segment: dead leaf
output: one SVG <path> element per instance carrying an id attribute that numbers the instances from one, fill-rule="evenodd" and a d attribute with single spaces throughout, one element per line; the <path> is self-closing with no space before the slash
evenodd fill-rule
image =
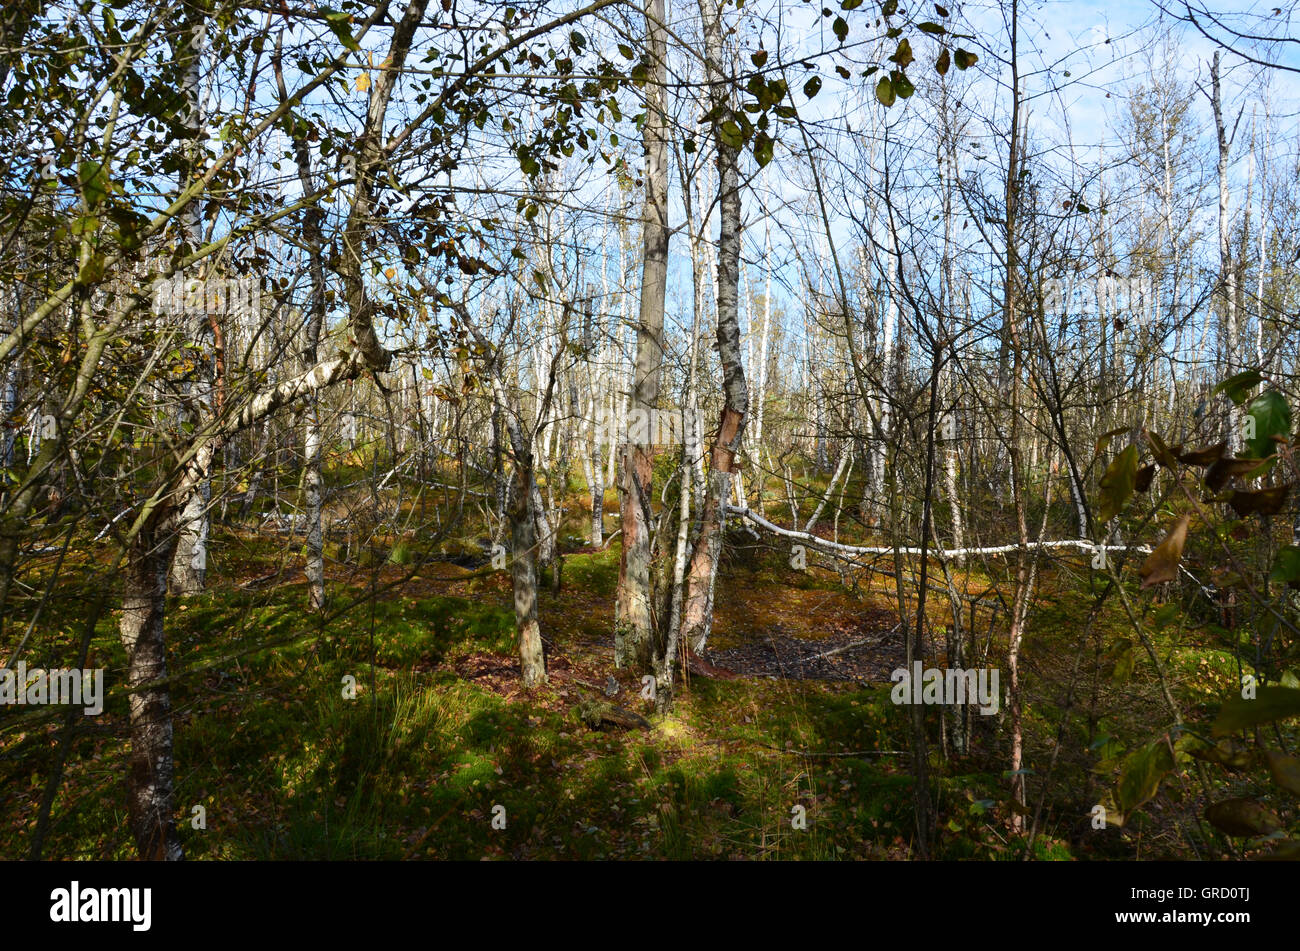
<path id="1" fill-rule="evenodd" d="M 1280 511 L 1291 488 L 1291 483 L 1282 486 L 1254 491 L 1234 490 L 1229 500 L 1229 505 L 1240 518 L 1249 514 L 1274 515 Z"/>
<path id="2" fill-rule="evenodd" d="M 1175 580 L 1181 560 L 1191 515 L 1182 515 L 1176 526 L 1152 552 L 1144 562 L 1139 572 L 1142 579 L 1141 589 L 1145 589 L 1157 584 Z"/>

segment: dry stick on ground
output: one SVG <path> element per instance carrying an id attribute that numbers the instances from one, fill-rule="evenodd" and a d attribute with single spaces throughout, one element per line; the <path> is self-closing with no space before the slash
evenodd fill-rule
<path id="1" fill-rule="evenodd" d="M 872 750 L 833 752 L 812 751 L 783 748 L 764 743 L 755 743 L 755 745 L 787 754 L 814 757 L 835 757 L 888 756 L 892 755 L 903 756 L 911 755 L 909 750 Z"/>
<path id="2" fill-rule="evenodd" d="M 838 654 L 859 646 L 879 643 L 888 636 L 898 631 L 900 624 L 896 624 L 891 630 L 883 634 L 872 637 L 863 638 L 840 647 L 801 659 L 801 663 L 805 664 L 810 661 L 820 659 Z"/>

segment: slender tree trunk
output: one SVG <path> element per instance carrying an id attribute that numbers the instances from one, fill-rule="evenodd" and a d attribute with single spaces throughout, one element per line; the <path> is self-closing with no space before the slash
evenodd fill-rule
<path id="1" fill-rule="evenodd" d="M 1217 144 L 1219 286 L 1220 313 L 1222 321 L 1220 333 L 1221 356 L 1224 376 L 1237 372 L 1237 278 L 1231 255 L 1229 210 L 1230 194 L 1228 175 L 1230 141 L 1223 116 L 1220 77 L 1220 51 L 1216 50 L 1211 61 L 1211 96 Z M 1225 415 L 1223 433 L 1228 442 L 1228 457 L 1233 455 L 1241 448 L 1241 434 L 1231 411 Z"/>
<path id="2" fill-rule="evenodd" d="M 536 489 L 530 453 L 516 454 L 513 490 L 509 509 L 512 541 L 512 575 L 514 602 L 523 685 L 530 688 L 546 681 L 547 677 L 537 609 L 536 521 L 529 501 Z"/>
<path id="3" fill-rule="evenodd" d="M 202 478 L 185 501 L 181 519 L 180 537 L 171 571 L 172 588 L 177 594 L 188 595 L 200 592 L 205 583 L 209 526 L 208 503 L 211 495 L 210 464 L 212 455 L 209 451 Z M 202 130 L 200 91 L 202 57 L 206 44 L 206 11 L 198 10 L 187 15 L 179 42 L 178 58 L 183 58 L 186 63 L 182 83 L 181 96 L 186 112 L 184 123 L 191 142 L 190 159 L 178 173 L 178 191 L 183 191 L 190 185 L 190 178 L 199 163 L 199 140 Z M 202 226 L 202 206 L 196 199 L 180 213 L 181 238 L 190 248 L 196 248 L 201 238 Z M 197 427 L 210 421 L 213 411 L 206 353 L 200 361 L 200 380 L 194 384 L 196 391 Z M 210 296 L 201 283 L 199 297 L 203 311 L 208 308 Z M 198 335 L 201 339 L 206 333 L 206 324 L 199 318 Z M 184 318 L 192 319 L 196 316 L 187 311 Z"/>
<path id="4" fill-rule="evenodd" d="M 642 429 L 657 410 L 663 355 L 663 332 L 669 245 L 666 87 L 667 81 L 666 0 L 646 0 L 645 13 L 650 71 L 643 136 L 645 151 L 645 197 L 642 220 L 644 252 L 634 377 L 629 409 Z M 615 665 L 648 671 L 653 668 L 656 636 L 651 585 L 652 443 L 642 432 L 637 440 L 629 436 L 623 447 L 623 484 L 621 488 L 622 548 L 616 604 Z"/>
<path id="5" fill-rule="evenodd" d="M 175 823 L 173 735 L 169 690 L 166 686 L 148 686 L 167 676 L 164 624 L 168 569 L 177 542 L 164 512 L 156 523 L 167 527 L 141 530 L 131 545 L 124 580 L 124 595 L 119 634 L 127 655 L 127 686 L 129 690 L 129 728 L 131 744 L 128 765 L 127 788 L 129 822 L 142 859 L 149 860 L 178 860 L 184 857 Z"/>
<path id="6" fill-rule="evenodd" d="M 712 615 L 714 583 L 721 551 L 723 514 L 733 473 L 737 471 L 736 456 L 743 440 L 748 403 L 747 387 L 742 357 L 738 304 L 741 215 L 737 151 L 725 142 L 721 129 L 732 109 L 724 64 L 722 7 L 708 0 L 701 0 L 708 76 L 719 171 L 719 232 L 717 266 L 717 341 L 723 372 L 724 404 L 710 459 L 710 484 L 702 512 L 700 529 L 690 561 L 680 637 L 697 652 L 705 648 Z M 664 668 L 671 679 L 671 657 Z"/>
<path id="7" fill-rule="evenodd" d="M 1013 800 L 1023 806 L 1026 801 L 1026 787 L 1023 769 L 1023 717 L 1019 673 L 1019 663 L 1029 587 L 1028 538 L 1024 493 L 1021 476 L 1020 434 L 1022 357 L 1024 352 L 1019 338 L 1017 289 L 1019 264 L 1018 249 L 1019 172 L 1022 160 L 1023 135 L 1017 51 L 1018 0 L 1013 0 L 1011 8 L 1011 60 L 1013 99 L 1004 208 L 1006 224 L 1005 272 L 1003 278 L 1003 315 L 1005 323 L 1005 339 L 1011 350 L 1010 409 L 1010 432 L 1007 441 L 1007 452 L 1019 547 L 1016 556 L 1015 585 L 1008 640 L 1008 670 L 1011 729 L 1011 788 Z M 1023 816 L 1017 811 L 1012 812 L 1011 827 L 1017 833 L 1023 830 Z"/>

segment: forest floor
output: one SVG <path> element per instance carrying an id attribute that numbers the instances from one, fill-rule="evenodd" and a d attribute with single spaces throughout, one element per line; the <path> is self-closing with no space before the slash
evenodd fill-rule
<path id="1" fill-rule="evenodd" d="M 508 577 L 437 560 L 414 567 L 374 558 L 368 568 L 330 569 L 330 609 L 323 618 L 305 613 L 306 589 L 291 540 L 223 529 L 213 548 L 230 566 L 201 597 L 168 601 L 176 728 L 177 799 L 187 853 L 196 858 L 912 858 L 915 853 L 907 710 L 890 702 L 889 672 L 904 665 L 905 649 L 890 585 L 845 587 L 833 571 L 781 571 L 785 556 L 737 548 L 721 574 L 709 660 L 737 679 L 687 678 L 668 717 L 654 717 L 634 675 L 613 668 L 611 638 L 619 548 L 567 552 L 561 591 L 539 599 L 550 682 L 529 694 L 520 684 Z M 1131 857 L 1155 857 L 1176 857 L 1172 830 L 1188 817 L 1153 810 L 1131 830 L 1088 836 L 1087 811 L 1108 779 L 1097 771 L 1098 756 L 1052 755 L 1052 742 L 1082 728 L 1071 670 L 1078 657 L 1106 647 L 1104 624 L 1082 626 L 1088 599 L 1045 580 L 1026 649 L 1028 742 L 1033 762 L 1051 758 L 1034 841 L 1007 833 L 1005 717 L 973 717 L 971 753 L 947 758 L 933 787 L 945 858 L 1036 858 Z M 49 857 L 130 857 L 122 779 L 126 747 L 125 697 L 118 690 L 102 715 L 77 732 L 45 851 Z M 33 723 L 0 758 L 8 843 L 24 841 L 44 789 L 54 722 Z M 1154 688 L 1093 684 L 1089 736 L 1140 732 L 1146 719 L 1160 720 Z M 1182 691 L 1204 691 L 1208 700 L 1232 676 L 1215 645 L 1186 638 L 1166 644 Z M 589 701 L 607 701 L 650 717 L 651 729 L 589 729 L 579 711 Z M 111 615 L 97 626 L 89 664 L 120 672 L 124 662 Z M 97 592 L 68 590 L 60 603 L 73 616 Z M 934 726 L 929 759 L 937 767 L 943 738 Z M 50 618 L 68 647 L 77 630 Z"/>

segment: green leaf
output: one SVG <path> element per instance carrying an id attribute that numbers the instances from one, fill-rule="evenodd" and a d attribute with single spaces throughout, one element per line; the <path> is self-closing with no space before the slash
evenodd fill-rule
<path id="1" fill-rule="evenodd" d="M 1164 605 L 1155 611 L 1151 621 L 1151 627 L 1156 631 L 1162 630 L 1175 620 L 1176 620 L 1180 612 L 1180 605 L 1176 602 L 1172 602 Z"/>
<path id="2" fill-rule="evenodd" d="M 1117 792 L 1117 802 L 1122 812 L 1127 816 L 1135 809 L 1155 796 L 1161 780 L 1176 766 L 1167 741 L 1162 737 L 1128 757 L 1118 783 Z"/>
<path id="3" fill-rule="evenodd" d="M 1095 453 L 1099 455 L 1105 452 L 1114 436 L 1119 435 L 1128 431 L 1129 427 L 1125 426 L 1121 426 L 1106 432 L 1101 435 L 1096 442 L 1095 447 Z"/>
<path id="4" fill-rule="evenodd" d="M 832 29 L 840 43 L 843 43 L 847 36 L 848 32 L 848 25 L 844 18 L 837 16 L 833 22 Z"/>
<path id="5" fill-rule="evenodd" d="M 895 92 L 893 82 L 887 77 L 882 77 L 878 83 L 875 91 L 876 97 L 881 104 L 887 107 L 891 107 L 895 101 Z"/>
<path id="6" fill-rule="evenodd" d="M 720 137 L 724 144 L 734 149 L 740 149 L 744 143 L 744 134 L 739 124 L 734 120 L 728 120 L 719 127 L 718 132 Z"/>
<path id="7" fill-rule="evenodd" d="M 901 98 L 909 98 L 915 92 L 915 88 L 908 78 L 904 75 L 900 73 L 892 79 L 896 94 Z"/>
<path id="8" fill-rule="evenodd" d="M 106 266 L 105 257 L 101 254 L 93 254 L 80 269 L 77 278 L 77 282 L 84 285 L 94 284 L 102 280 L 105 274 Z"/>
<path id="9" fill-rule="evenodd" d="M 927 21 L 918 24 L 918 28 L 923 32 L 934 35 L 941 35 L 947 32 L 945 27 L 936 23 Z"/>
<path id="10" fill-rule="evenodd" d="M 103 164 L 95 161 L 85 161 L 79 164 L 79 177 L 88 209 L 93 212 L 108 194 L 111 184 Z"/>
<path id="11" fill-rule="evenodd" d="M 965 70 L 978 62 L 978 56 L 963 49 L 959 48 L 954 55 L 954 62 L 959 70 Z"/>
<path id="12" fill-rule="evenodd" d="M 1169 448 L 1158 434 L 1146 430 L 1145 434 L 1152 447 L 1154 457 L 1159 464 L 1170 469 L 1176 468 L 1178 461 L 1176 452 Z"/>
<path id="13" fill-rule="evenodd" d="M 620 43 L 616 46 L 619 52 L 625 59 L 632 60 L 635 56 L 633 49 L 628 45 Z"/>
<path id="14" fill-rule="evenodd" d="M 1239 772 L 1251 765 L 1251 756 L 1244 751 L 1234 749 L 1231 744 L 1221 742 L 1216 745 L 1211 745 L 1202 738 L 1189 734 L 1184 734 L 1175 745 L 1179 752 L 1184 752 L 1193 758 L 1219 765 L 1233 772 Z"/>
<path id="15" fill-rule="evenodd" d="M 761 68 L 766 62 L 768 58 L 768 53 L 765 49 L 760 49 L 751 54 L 751 61 L 756 68 Z"/>
<path id="16" fill-rule="evenodd" d="M 320 11 L 323 15 L 327 25 L 340 41 L 346 50 L 355 51 L 360 51 L 360 46 L 353 37 L 349 27 L 351 14 L 322 7 Z"/>
<path id="17" fill-rule="evenodd" d="M 760 168 L 765 166 L 770 162 L 773 157 L 774 143 L 771 137 L 764 133 L 759 133 L 755 138 L 753 148 L 754 156 L 756 161 Z"/>
<path id="18" fill-rule="evenodd" d="M 914 57 L 911 48 L 909 40 L 904 37 L 899 43 L 895 52 L 889 59 L 896 63 L 900 69 L 904 69 L 914 61 Z"/>
<path id="19" fill-rule="evenodd" d="M 944 48 L 936 61 L 935 69 L 941 76 L 946 75 L 949 69 L 951 58 L 948 48 Z"/>
<path id="20" fill-rule="evenodd" d="M 803 87 L 803 92 L 808 98 L 812 98 L 816 96 L 822 85 L 822 79 L 818 76 L 813 76 L 806 81 Z"/>
<path id="21" fill-rule="evenodd" d="M 849 11 L 861 6 L 863 0 L 842 0 L 841 5 L 841 9 L 845 11 Z"/>
<path id="22" fill-rule="evenodd" d="M 1281 394 L 1274 390 L 1267 390 L 1251 401 L 1247 410 L 1255 425 L 1255 437 L 1246 441 L 1252 456 L 1259 458 L 1268 458 L 1277 452 L 1278 444 L 1274 441 L 1273 436 L 1289 437 L 1292 423 L 1291 412 L 1288 402 Z"/>
<path id="23" fill-rule="evenodd" d="M 1135 489 L 1138 452 L 1136 444 L 1130 444 L 1109 465 L 1100 480 L 1101 496 L 1100 520 L 1103 524 L 1118 515 Z"/>
<path id="24" fill-rule="evenodd" d="M 1300 690 L 1275 686 L 1261 686 L 1256 688 L 1255 699 L 1232 697 L 1222 706 L 1213 727 L 1213 734 L 1217 736 L 1227 735 L 1254 725 L 1300 716 Z"/>
<path id="25" fill-rule="evenodd" d="M 1222 391 L 1237 405 L 1242 405 L 1250 391 L 1264 378 L 1258 369 L 1250 369 L 1229 377 L 1216 386 L 1209 396 L 1213 397 Z"/>
<path id="26" fill-rule="evenodd" d="M 1111 648 L 1115 658 L 1115 664 L 1113 672 L 1113 679 L 1117 682 L 1127 681 L 1132 675 L 1135 664 L 1135 658 L 1132 641 L 1127 638 L 1122 638 Z"/>
<path id="27" fill-rule="evenodd" d="M 1294 586 L 1300 585 L 1300 547 L 1289 545 L 1279 550 L 1275 558 L 1269 577 L 1270 582 L 1279 583 Z"/>

